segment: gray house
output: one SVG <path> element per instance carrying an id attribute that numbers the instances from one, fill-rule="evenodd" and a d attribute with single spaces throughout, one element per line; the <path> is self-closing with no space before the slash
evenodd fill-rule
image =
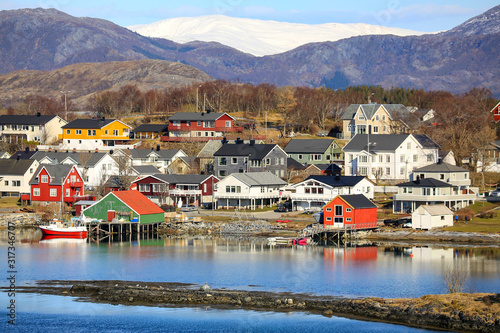
<path id="1" fill-rule="evenodd" d="M 303 164 L 322 164 L 343 161 L 343 153 L 341 148 L 334 139 L 291 139 L 284 149 L 288 156 Z"/>
<path id="2" fill-rule="evenodd" d="M 224 177 L 233 173 L 241 173 L 269 171 L 281 178 L 285 177 L 287 166 L 287 153 L 276 144 L 256 144 L 252 142 L 248 144 L 238 141 L 240 143 L 232 144 L 223 144 L 214 154 L 215 161 L 214 162 L 215 175 L 219 177 Z"/>

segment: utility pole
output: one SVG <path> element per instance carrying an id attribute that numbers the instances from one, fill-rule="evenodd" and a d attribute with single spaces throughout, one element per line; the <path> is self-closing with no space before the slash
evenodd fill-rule
<path id="1" fill-rule="evenodd" d="M 67 94 L 68 94 L 72 91 L 59 91 L 64 95 L 64 99 L 65 115 L 65 120 L 68 121 L 68 117 L 67 102 Z"/>

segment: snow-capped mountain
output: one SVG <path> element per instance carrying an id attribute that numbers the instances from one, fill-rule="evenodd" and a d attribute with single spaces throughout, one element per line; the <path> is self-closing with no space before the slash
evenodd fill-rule
<path id="1" fill-rule="evenodd" d="M 144 36 L 151 37 L 165 38 L 180 43 L 184 43 L 192 41 L 218 42 L 246 53 L 258 56 L 270 55 L 285 52 L 305 44 L 316 42 L 335 41 L 351 37 L 365 35 L 395 35 L 400 36 L 421 35 L 426 33 L 409 30 L 365 24 L 344 24 L 332 23 L 313 25 L 230 17 L 222 15 L 212 15 L 208 16 L 172 18 L 148 24 L 131 26 L 127 28 Z"/>

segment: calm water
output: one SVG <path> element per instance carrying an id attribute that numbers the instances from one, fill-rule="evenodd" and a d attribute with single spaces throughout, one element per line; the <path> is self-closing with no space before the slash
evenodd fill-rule
<path id="1" fill-rule="evenodd" d="M 109 279 L 170 282 L 207 283 L 215 288 L 302 292 L 321 295 L 398 297 L 414 297 L 446 291 L 442 275 L 450 267 L 455 266 L 468 271 L 470 279 L 465 291 L 482 292 L 500 292 L 500 248 L 459 248 L 372 246 L 342 247 L 270 247 L 263 241 L 207 239 L 148 239 L 96 244 L 80 240 L 23 241 L 16 244 L 17 285 L 31 284 L 38 280 L 72 280 Z M 147 308 L 141 307 L 101 305 L 75 301 L 67 297 L 16 294 L 19 331 L 37 331 L 57 330 L 66 331 L 108 331 L 125 332 L 140 329 L 144 331 L 228 331 L 288 331 L 300 329 L 335 332 L 412 332 L 417 330 L 398 326 L 297 313 L 283 314 L 236 310 Z M 37 240 L 37 235 L 18 234 L 18 242 L 30 237 Z M 7 245 L 4 239 L 0 244 L 0 250 L 7 258 Z M 0 292 L 0 304 L 8 304 L 7 294 Z M 6 307 L 2 305 L 0 313 L 5 314 Z M 75 322 L 82 322 L 83 326 L 74 327 Z M 6 286 L 8 281 L 2 280 L 1 285 Z"/>

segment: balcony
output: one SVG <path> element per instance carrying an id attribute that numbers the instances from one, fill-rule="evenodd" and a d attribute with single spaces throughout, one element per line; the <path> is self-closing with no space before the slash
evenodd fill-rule
<path id="1" fill-rule="evenodd" d="M 218 136 L 210 137 L 193 137 L 189 136 L 177 137 L 162 136 L 160 140 L 163 142 L 207 142 L 213 140 L 222 140 L 222 137 L 216 137 Z M 250 137 L 247 139 L 261 140 L 265 140 L 267 136 L 263 135 L 254 135 Z M 235 137 L 225 136 L 227 140 L 232 140 L 237 138 Z M 241 139 L 246 139 L 242 137 L 241 137 Z M 234 133 L 233 136 L 235 136 Z"/>
<path id="2" fill-rule="evenodd" d="M 427 202 L 443 202 L 452 201 L 471 200 L 475 200 L 477 197 L 476 193 L 471 192 L 467 193 L 450 194 L 436 195 L 427 195 L 405 194 L 396 194 L 392 197 L 394 201 L 404 201 Z"/>
<path id="3" fill-rule="evenodd" d="M 84 184 L 83 181 L 71 181 L 67 183 L 71 187 L 81 187 L 79 188 L 83 187 Z"/>
<path id="4" fill-rule="evenodd" d="M 225 192 L 219 193 L 215 192 L 214 194 L 214 198 L 217 199 L 256 199 L 256 200 L 260 199 L 281 198 L 287 198 L 287 195 L 283 194 L 284 193 L 280 194 L 280 192 L 267 192 L 255 194 L 243 193 L 231 193 Z"/>
<path id="5" fill-rule="evenodd" d="M 168 193 L 171 196 L 201 196 L 202 194 L 202 190 L 189 190 L 176 189 L 172 190 L 169 190 Z"/>

